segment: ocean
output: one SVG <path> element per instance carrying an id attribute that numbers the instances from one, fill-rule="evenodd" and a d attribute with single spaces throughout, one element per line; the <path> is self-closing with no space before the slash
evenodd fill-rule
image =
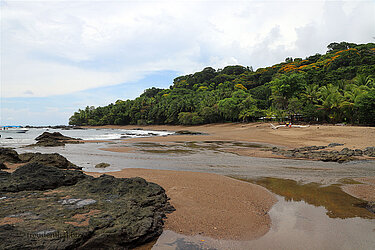
<path id="1" fill-rule="evenodd" d="M 36 143 L 35 138 L 46 131 L 51 133 L 55 132 L 59 132 L 64 135 L 75 138 L 79 138 L 85 140 L 119 140 L 129 138 L 145 137 L 160 136 L 165 136 L 169 135 L 174 134 L 174 132 L 162 131 L 152 131 L 136 129 L 131 130 L 119 129 L 71 129 L 67 130 L 63 129 L 39 128 L 31 128 L 28 132 L 24 133 L 0 132 L 0 147 L 12 147 L 16 148 Z"/>

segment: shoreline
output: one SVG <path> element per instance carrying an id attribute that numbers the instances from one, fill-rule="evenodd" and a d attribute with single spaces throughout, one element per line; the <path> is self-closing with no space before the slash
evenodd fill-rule
<path id="1" fill-rule="evenodd" d="M 175 135 L 164 137 L 138 138 L 134 138 L 123 140 L 125 142 L 143 141 L 142 140 L 166 142 L 171 141 L 184 141 L 188 138 L 192 140 L 224 140 L 254 142 L 268 144 L 290 148 L 318 145 L 327 145 L 332 142 L 344 144 L 344 147 L 353 148 L 362 148 L 370 146 L 375 146 L 375 127 L 340 126 L 326 125 L 314 125 L 304 128 L 286 128 L 272 129 L 269 123 L 224 123 L 222 124 L 210 124 L 194 126 L 166 125 L 154 125 L 142 126 L 132 125 L 118 126 L 114 125 L 98 126 L 88 126 L 83 128 L 90 128 L 94 129 L 98 128 L 117 129 L 136 129 L 168 131 L 174 131 L 185 130 L 197 132 L 206 133 L 205 135 Z"/>
<path id="2" fill-rule="evenodd" d="M 140 138 L 133 138 L 125 139 L 121 141 L 127 147 L 110 147 L 100 149 L 102 150 L 121 153 L 129 153 L 138 151 L 138 149 L 131 144 L 138 143 L 156 143 L 164 145 L 176 145 L 176 143 L 197 142 L 225 142 L 254 143 L 260 145 L 257 147 L 225 147 L 220 149 L 221 151 L 236 154 L 242 156 L 246 156 L 266 158 L 289 159 L 304 159 L 296 157 L 285 157 L 281 155 L 274 154 L 271 150 L 274 146 L 285 149 L 291 149 L 309 146 L 326 146 L 331 143 L 344 144 L 325 150 L 336 150 L 340 151 L 344 148 L 355 149 L 364 149 L 370 146 L 375 146 L 375 127 L 362 127 L 323 125 L 312 125 L 308 127 L 300 128 L 286 128 L 272 129 L 269 123 L 225 123 L 223 124 L 210 124 L 194 126 L 164 125 L 132 126 L 134 125 L 118 126 L 112 125 L 88 127 L 85 128 L 128 129 L 135 129 L 169 131 L 174 132 L 184 130 L 202 133 L 197 135 L 174 135 Z M 357 159 L 375 159 L 367 156 L 362 156 Z"/>

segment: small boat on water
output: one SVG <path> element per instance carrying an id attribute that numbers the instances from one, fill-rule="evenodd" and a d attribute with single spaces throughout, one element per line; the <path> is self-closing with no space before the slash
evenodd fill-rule
<path id="1" fill-rule="evenodd" d="M 0 133 L 25 133 L 29 130 L 20 126 L 1 126 L 0 129 Z"/>

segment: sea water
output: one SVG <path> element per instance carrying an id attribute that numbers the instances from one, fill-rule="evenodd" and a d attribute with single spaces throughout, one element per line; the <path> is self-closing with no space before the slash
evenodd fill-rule
<path id="1" fill-rule="evenodd" d="M 152 131 L 136 129 L 131 130 L 119 129 L 73 129 L 65 130 L 61 129 L 41 128 L 31 128 L 25 133 L 9 133 L 11 132 L 3 133 L 0 130 L 0 146 L 5 147 L 14 147 L 16 148 L 36 143 L 35 138 L 42 134 L 44 132 L 58 132 L 66 136 L 75 138 L 79 138 L 83 140 L 118 140 L 128 138 L 144 137 L 157 136 L 164 136 L 169 135 L 175 132 L 163 131 Z"/>

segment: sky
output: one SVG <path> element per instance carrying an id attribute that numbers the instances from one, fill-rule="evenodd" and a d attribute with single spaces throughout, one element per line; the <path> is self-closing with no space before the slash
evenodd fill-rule
<path id="1" fill-rule="evenodd" d="M 272 65 L 283 61 L 288 57 L 305 57 L 319 53 L 326 53 L 328 43 L 345 41 L 356 43 L 375 42 L 375 1 L 352 0 L 346 1 L 301 0 L 297 1 L 273 0 L 233 1 L 183 1 L 175 0 L 171 1 L 67 0 L 32 1 L 0 0 L 1 39 L 0 50 L 0 78 L 1 82 L 0 103 L 0 125 L 66 125 L 74 112 L 87 106 L 105 106 L 118 100 L 134 99 L 150 87 L 168 88 L 177 76 L 193 73 L 209 66 L 216 69 L 231 65 L 251 66 L 255 69 Z"/>

